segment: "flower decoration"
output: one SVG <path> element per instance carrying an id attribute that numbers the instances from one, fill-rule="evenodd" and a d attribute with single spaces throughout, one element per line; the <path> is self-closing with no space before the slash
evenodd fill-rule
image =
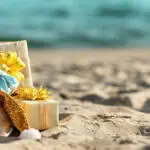
<path id="1" fill-rule="evenodd" d="M 18 57 L 16 52 L 7 51 L 6 53 L 2 52 L 0 52 L 0 69 L 1 69 L 10 75 L 13 76 L 20 82 L 24 80 L 24 76 L 22 72 L 21 71 L 23 68 L 24 70 L 25 65 L 23 61 Z"/>
<path id="2" fill-rule="evenodd" d="M 50 92 L 47 91 L 47 89 L 39 88 L 24 87 L 19 87 L 12 96 L 13 96 L 17 99 L 24 100 L 47 100 L 50 96 Z"/>

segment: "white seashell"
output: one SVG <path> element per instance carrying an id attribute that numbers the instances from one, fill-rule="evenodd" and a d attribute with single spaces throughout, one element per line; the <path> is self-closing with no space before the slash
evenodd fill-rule
<path id="1" fill-rule="evenodd" d="M 25 129 L 27 130 L 22 131 L 19 137 L 19 139 L 41 139 L 41 135 L 39 131 L 35 129 L 31 128 L 29 129 Z"/>

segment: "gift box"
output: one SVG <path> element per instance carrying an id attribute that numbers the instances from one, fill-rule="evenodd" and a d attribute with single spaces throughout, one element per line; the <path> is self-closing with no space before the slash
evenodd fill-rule
<path id="1" fill-rule="evenodd" d="M 30 65 L 28 54 L 27 44 L 26 41 L 19 41 L 17 42 L 1 42 L 0 45 L 0 51 L 5 53 L 9 51 L 14 52 L 16 52 L 21 59 L 23 60 L 26 65 L 25 69 L 23 70 L 22 70 L 25 77 L 25 79 L 20 86 L 22 85 L 29 86 L 33 86 L 32 82 L 32 78 L 31 74 Z M 7 69 L 7 66 L 3 65 L 3 67 L 1 64 L 0 73 L 0 90 L 8 94 L 10 94 L 19 86 L 19 82 L 16 79 L 16 78 L 8 74 L 1 69 Z M 7 136 L 11 133 L 13 128 L 13 123 L 12 125 L 11 120 L 10 118 L 4 109 L 4 108 L 0 102 L 0 136 Z M 3 59 L 2 58 L 2 54 L 0 60 L 2 64 Z M 5 62 L 4 63 L 5 65 Z"/>
<path id="2" fill-rule="evenodd" d="M 30 127 L 33 128 L 41 130 L 43 130 L 55 127 L 56 126 L 58 126 L 59 118 L 59 102 L 55 100 L 51 100 L 51 99 L 49 100 L 44 100 L 46 101 L 40 100 L 36 101 L 26 100 L 16 100 L 17 103 L 21 106 L 25 113 L 27 117 L 29 124 Z"/>
<path id="3" fill-rule="evenodd" d="M 48 129 L 53 127 L 58 126 L 59 120 L 59 101 L 55 100 L 52 99 L 50 92 L 47 91 L 47 89 L 40 88 L 26 87 L 20 87 L 14 92 L 14 96 L 13 97 L 17 103 L 18 104 L 20 105 L 24 112 L 26 116 L 30 127 L 33 128 L 40 130 L 43 130 Z"/>
<path id="4" fill-rule="evenodd" d="M 26 66 L 25 67 L 22 71 L 22 73 L 23 73 L 25 77 L 24 81 L 21 82 L 20 86 L 33 87 L 33 82 L 32 80 L 31 69 L 29 55 L 28 50 L 27 41 L 23 40 L 24 41 L 7 42 L 0 42 L 0 51 L 8 52 L 6 51 L 16 52 L 19 58 L 24 62 Z"/>

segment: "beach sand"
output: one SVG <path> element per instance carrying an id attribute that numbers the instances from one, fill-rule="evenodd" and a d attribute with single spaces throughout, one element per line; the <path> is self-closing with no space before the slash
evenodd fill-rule
<path id="1" fill-rule="evenodd" d="M 32 50 L 30 51 L 30 55 L 33 79 L 35 86 L 41 86 L 48 88 L 52 93 L 54 98 L 60 100 L 60 126 L 58 127 L 41 132 L 42 136 L 42 140 L 21 140 L 23 141 L 16 140 L 16 137 L 0 138 L 0 150 L 41 150 L 39 149 L 47 150 L 94 150 L 115 149 L 119 150 L 134 149 L 146 150 L 150 149 L 150 57 L 150 51 L 141 49 L 119 50 L 94 50 L 90 49 L 88 50 L 75 50 L 71 52 L 68 50 L 49 51 L 43 50 L 38 51 Z"/>

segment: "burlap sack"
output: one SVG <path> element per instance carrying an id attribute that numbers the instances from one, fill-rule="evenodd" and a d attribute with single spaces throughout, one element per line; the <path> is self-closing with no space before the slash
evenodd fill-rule
<path id="1" fill-rule="evenodd" d="M 18 55 L 21 59 L 26 65 L 25 69 L 23 71 L 24 77 L 25 75 L 25 79 L 24 82 L 20 85 L 23 86 L 29 86 L 27 87 L 31 86 L 32 87 L 33 85 L 31 73 L 30 62 L 28 52 L 27 42 L 25 41 L 17 41 L 15 42 L 0 42 L 0 51 L 16 51 Z M 8 118 L 8 117 L 4 111 L 1 105 L 0 106 L 0 136 L 6 136 L 10 134 L 12 130 L 11 124 L 9 119 Z"/>

